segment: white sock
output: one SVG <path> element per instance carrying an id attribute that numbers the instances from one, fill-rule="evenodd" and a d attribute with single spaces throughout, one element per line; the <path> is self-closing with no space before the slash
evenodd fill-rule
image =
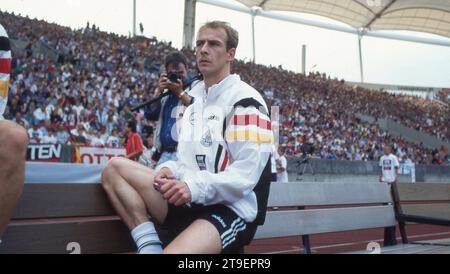
<path id="1" fill-rule="evenodd" d="M 131 234 L 137 246 L 139 254 L 162 254 L 162 244 L 157 233 L 153 223 L 149 221 L 138 226 L 131 231 Z"/>

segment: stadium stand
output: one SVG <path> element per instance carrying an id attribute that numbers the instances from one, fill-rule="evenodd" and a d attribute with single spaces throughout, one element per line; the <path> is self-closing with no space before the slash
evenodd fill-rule
<path id="1" fill-rule="evenodd" d="M 81 125 L 88 145 L 98 131 L 105 142 L 113 128 L 121 130 L 127 118 L 134 117 L 137 121 L 139 134 L 144 127 L 155 127 L 154 123 L 145 119 L 143 114 L 129 112 L 130 107 L 151 98 L 156 85 L 160 66 L 164 56 L 173 49 L 171 43 L 161 42 L 154 38 L 135 37 L 131 38 L 103 32 L 94 26 L 76 30 L 39 20 L 1 12 L 1 22 L 8 30 L 13 42 L 13 71 L 11 79 L 10 102 L 6 117 L 24 125 L 29 131 L 33 143 L 40 143 L 52 127 L 58 143 L 70 143 L 71 139 L 65 137 L 76 125 Z M 391 143 L 401 160 L 409 159 L 418 164 L 431 164 L 450 165 L 448 148 L 432 149 L 420 144 L 409 142 L 401 137 L 395 137 L 380 129 L 378 125 L 362 121 L 356 114 L 363 114 L 378 118 L 390 119 L 448 142 L 450 138 L 450 110 L 448 105 L 416 97 L 395 95 L 348 85 L 343 80 L 333 79 L 323 74 L 313 73 L 306 76 L 284 70 L 280 67 L 268 67 L 238 60 L 232 69 L 265 95 L 269 106 L 283 106 L 280 115 L 280 145 L 286 147 L 286 157 L 301 153 L 306 141 L 314 144 L 314 157 L 362 161 L 377 160 L 382 154 L 382 143 Z M 189 59 L 191 75 L 195 72 L 195 60 L 192 50 L 182 49 Z"/>

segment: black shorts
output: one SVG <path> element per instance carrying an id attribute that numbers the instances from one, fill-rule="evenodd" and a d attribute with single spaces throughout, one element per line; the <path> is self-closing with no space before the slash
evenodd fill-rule
<path id="1" fill-rule="evenodd" d="M 169 205 L 167 217 L 163 225 L 156 225 L 156 228 L 164 247 L 165 247 L 172 241 L 191 224 L 196 220 L 201 219 L 208 221 L 215 226 L 221 236 L 222 248 L 222 254 L 235 254 L 243 252 L 243 247 L 247 245 L 252 241 L 258 225 L 251 223 L 247 223 L 232 210 L 224 205 L 220 204 L 207 206 L 192 204 L 192 207 L 184 206 L 177 207 Z"/>

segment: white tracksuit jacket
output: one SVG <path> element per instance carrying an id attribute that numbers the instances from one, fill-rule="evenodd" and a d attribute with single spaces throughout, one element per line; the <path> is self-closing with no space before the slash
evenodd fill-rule
<path id="1" fill-rule="evenodd" d="M 233 210 L 236 214 L 249 223 L 259 219 L 258 223 L 262 224 L 264 220 L 270 183 L 271 164 L 270 158 L 273 135 L 267 107 L 261 95 L 252 87 L 240 80 L 239 75 L 231 75 L 209 89 L 208 93 L 205 92 L 205 85 L 203 81 L 196 85 L 190 93 L 196 98 L 193 104 L 187 108 L 182 118 L 177 155 L 179 161 L 170 161 L 158 166 L 157 171 L 164 167 L 169 168 L 179 180 L 186 182 L 192 194 L 192 203 L 205 205 L 224 204 Z"/>

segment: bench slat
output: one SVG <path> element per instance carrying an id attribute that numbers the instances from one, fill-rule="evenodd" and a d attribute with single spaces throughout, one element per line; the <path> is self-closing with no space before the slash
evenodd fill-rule
<path id="1" fill-rule="evenodd" d="M 436 246 L 436 249 L 426 251 L 422 252 L 419 253 L 421 254 L 450 254 L 450 247 L 442 247 Z"/>
<path id="2" fill-rule="evenodd" d="M 276 211 L 267 213 L 265 225 L 259 228 L 254 239 L 259 239 L 277 237 L 284 237 L 302 235 L 316 234 L 332 232 L 345 231 L 394 226 L 395 224 L 395 218 L 392 205 L 386 206 L 359 207 L 351 208 L 323 209 L 285 211 Z"/>
<path id="3" fill-rule="evenodd" d="M 76 242 L 80 244 L 82 254 L 99 253 L 118 253 L 135 251 L 136 248 L 128 230 L 124 224 L 119 220 L 103 220 L 101 221 L 77 221 L 53 223 L 49 222 L 24 224 L 10 224 L 7 229 L 3 238 L 3 242 L 0 248 L 0 254 L 66 254 L 71 253 L 65 249 L 70 242 Z"/>
<path id="4" fill-rule="evenodd" d="M 385 252 L 382 249 L 382 254 L 415 254 L 430 251 L 436 250 L 440 248 L 441 247 L 436 246 L 426 245 L 416 245 L 413 247 L 396 249 L 391 251 Z"/>
<path id="5" fill-rule="evenodd" d="M 272 183 L 269 199 L 268 203 L 270 207 L 293 206 L 301 206 L 332 205 L 364 204 L 387 203 L 391 201 L 389 187 L 387 184 L 375 183 L 334 183 L 314 182 L 312 183 Z"/>
<path id="6" fill-rule="evenodd" d="M 402 201 L 450 201 L 450 184 L 425 183 L 398 183 L 398 189 L 401 202 Z"/>
<path id="7" fill-rule="evenodd" d="M 12 219 L 50 218 L 61 217 L 96 216 L 106 216 L 117 215 L 110 204 L 105 192 L 100 184 L 25 184 L 24 190 L 21 199 Z"/>
<path id="8" fill-rule="evenodd" d="M 414 215 L 423 216 L 441 219 L 450 220 L 450 203 L 446 203 L 448 204 L 413 204 L 403 205 L 402 207 L 404 215 L 405 214 L 410 215 Z"/>

